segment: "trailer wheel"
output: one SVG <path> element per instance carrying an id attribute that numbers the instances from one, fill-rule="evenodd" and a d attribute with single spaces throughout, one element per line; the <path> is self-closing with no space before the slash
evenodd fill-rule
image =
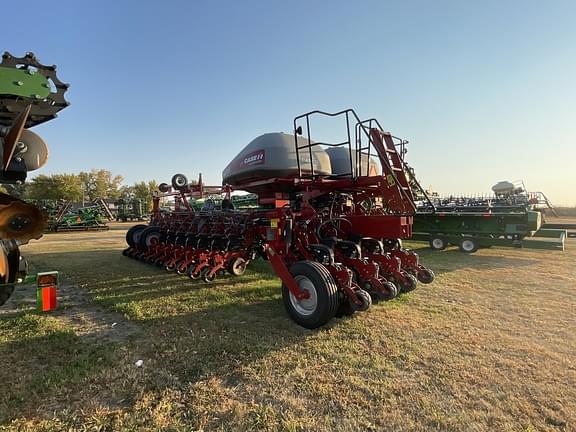
<path id="1" fill-rule="evenodd" d="M 237 259 L 232 260 L 229 264 L 227 269 L 229 273 L 235 276 L 241 276 L 245 273 L 247 265 L 247 261 L 240 257 L 235 258 Z"/>
<path id="2" fill-rule="evenodd" d="M 477 251 L 479 246 L 478 245 L 477 240 L 472 237 L 464 237 L 461 241 L 459 245 L 459 248 L 461 252 L 468 253 L 473 253 Z"/>
<path id="3" fill-rule="evenodd" d="M 431 236 L 429 242 L 430 248 L 434 250 L 445 250 L 448 245 L 448 243 L 445 238 L 438 236 Z"/>
<path id="4" fill-rule="evenodd" d="M 175 174 L 172 178 L 171 182 L 174 189 L 179 190 L 187 186 L 188 184 L 188 180 L 186 176 L 182 174 Z"/>
<path id="5" fill-rule="evenodd" d="M 143 230 L 149 226 L 144 224 L 139 224 L 132 227 L 127 231 L 126 236 L 126 240 L 127 244 L 131 247 L 134 247 L 138 245 L 139 241 L 139 236 L 142 230 Z"/>
<path id="6" fill-rule="evenodd" d="M 337 285 L 331 275 L 325 267 L 318 263 L 310 261 L 301 261 L 292 265 L 289 270 L 301 290 L 306 290 L 309 294 L 309 298 L 300 300 L 296 299 L 285 284 L 282 284 L 282 295 L 284 304 L 288 314 L 295 322 L 305 328 L 312 329 L 322 326 L 331 320 L 335 315 L 338 309 L 339 304 L 338 291 Z"/>

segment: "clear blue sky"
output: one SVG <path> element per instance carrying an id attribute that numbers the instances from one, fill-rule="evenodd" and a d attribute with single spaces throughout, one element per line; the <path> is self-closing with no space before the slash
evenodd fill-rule
<path id="1" fill-rule="evenodd" d="M 173 173 L 182 172 L 193 178 L 201 171 L 208 182 L 219 184 L 223 167 L 253 138 L 269 131 L 290 131 L 294 115 L 314 109 L 334 111 L 353 106 L 362 117 L 378 117 L 388 130 L 411 141 L 408 157 L 423 184 L 443 193 L 486 193 L 496 181 L 523 179 L 530 190 L 543 190 L 558 204 L 576 205 L 576 2 L 572 1 L 264 1 L 100 1 L 94 2 L 72 1 L 47 2 L 6 2 L 2 5 L 1 48 L 17 55 L 33 50 L 42 62 L 58 64 L 60 78 L 72 85 L 68 97 L 72 104 L 58 119 L 35 129 L 50 143 L 51 159 L 41 173 L 73 172 L 104 167 L 132 182 L 151 179 L 167 182 Z"/>

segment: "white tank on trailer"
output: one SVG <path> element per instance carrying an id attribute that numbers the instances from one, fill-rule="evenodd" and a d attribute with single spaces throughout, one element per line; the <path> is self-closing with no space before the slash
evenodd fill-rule
<path id="1" fill-rule="evenodd" d="M 517 184 L 507 181 L 501 181 L 492 187 L 492 191 L 497 195 L 508 195 L 520 193 L 524 192 L 524 189 L 522 185 L 517 183 Z"/>
<path id="2" fill-rule="evenodd" d="M 282 133 L 268 133 L 258 137 L 253 140 L 227 165 L 222 174 L 224 184 L 236 186 L 263 179 L 280 177 L 285 178 L 292 178 L 298 176 L 298 167 L 294 135 Z M 312 157 L 314 174 L 328 176 L 332 174 L 330 159 L 325 151 L 319 146 L 312 146 Z M 299 150 L 300 166 L 303 174 L 310 174 L 310 152 L 307 148 Z M 308 143 L 308 139 L 298 136 L 298 146 L 303 146 Z"/>

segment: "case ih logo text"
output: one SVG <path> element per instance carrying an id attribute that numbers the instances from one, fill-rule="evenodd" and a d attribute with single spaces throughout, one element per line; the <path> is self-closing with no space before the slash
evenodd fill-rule
<path id="1" fill-rule="evenodd" d="M 241 161 L 241 166 L 249 166 L 263 164 L 265 160 L 265 151 L 263 150 L 259 150 L 246 155 Z"/>

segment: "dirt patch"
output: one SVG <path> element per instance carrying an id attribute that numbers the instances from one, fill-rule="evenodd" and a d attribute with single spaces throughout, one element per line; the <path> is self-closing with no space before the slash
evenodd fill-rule
<path id="1" fill-rule="evenodd" d="M 48 313 L 51 317 L 59 319 L 73 330 L 75 334 L 92 342 L 116 342 L 124 340 L 140 331 L 140 327 L 134 323 L 129 321 L 121 314 L 106 310 L 92 303 L 84 290 L 65 282 L 58 289 L 58 310 Z M 23 313 L 36 311 L 36 288 L 33 284 L 24 286 L 17 286 L 12 296 L 0 310 L 0 318 Z"/>

